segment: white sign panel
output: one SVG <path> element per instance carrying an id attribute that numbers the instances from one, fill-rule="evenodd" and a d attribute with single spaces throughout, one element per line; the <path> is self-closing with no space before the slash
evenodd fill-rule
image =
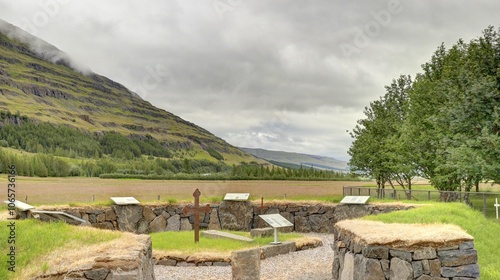
<path id="1" fill-rule="evenodd" d="M 35 207 L 30 205 L 17 200 L 16 199 L 14 203 L 16 208 L 22 211 L 27 211 L 31 209 L 35 209 Z M 11 203 L 8 201 L 4 201 L 4 203 L 9 204 Z"/>
<path id="2" fill-rule="evenodd" d="M 345 196 L 340 203 L 343 204 L 366 204 L 370 197 L 371 196 Z"/>
<path id="3" fill-rule="evenodd" d="M 259 215 L 259 217 L 260 217 L 271 226 L 274 228 L 279 228 L 284 227 L 293 226 L 293 224 L 285 218 L 279 214 L 268 214 L 264 215 Z"/>
<path id="4" fill-rule="evenodd" d="M 110 197 L 110 199 L 118 205 L 139 205 L 140 203 L 138 200 L 133 197 Z"/>
<path id="5" fill-rule="evenodd" d="M 249 193 L 227 193 L 224 198 L 224 200 L 229 201 L 245 201 L 249 199 Z"/>

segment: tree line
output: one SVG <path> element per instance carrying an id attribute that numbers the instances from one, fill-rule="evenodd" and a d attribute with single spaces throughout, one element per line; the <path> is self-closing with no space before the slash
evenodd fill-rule
<path id="1" fill-rule="evenodd" d="M 319 170 L 311 168 L 305 168 L 293 169 L 274 166 L 270 167 L 255 162 L 249 163 L 243 162 L 239 165 L 230 166 L 221 162 L 215 162 L 207 160 L 179 159 L 166 159 L 151 157 L 134 158 L 130 160 L 124 159 L 118 160 L 108 156 L 96 159 L 69 159 L 46 154 L 36 154 L 0 149 L 0 173 L 8 173 L 10 165 L 15 165 L 18 175 L 24 176 L 51 177 L 66 177 L 71 176 L 113 178 L 163 179 L 186 179 L 209 180 L 255 180 L 259 179 L 268 180 L 357 180 L 358 178 L 355 174 L 351 174 L 326 170 Z"/>
<path id="2" fill-rule="evenodd" d="M 442 43 L 436 50 L 429 61 L 422 65 L 422 72 L 417 74 L 414 79 L 407 75 L 402 75 L 385 87 L 386 93 L 377 100 L 373 101 L 364 110 L 365 118 L 358 121 L 354 129 L 350 132 L 353 142 L 349 150 L 351 170 L 371 176 L 376 180 L 379 187 L 400 185 L 405 189 L 411 189 L 413 177 L 420 176 L 428 179 L 437 190 L 478 190 L 479 183 L 483 181 L 500 182 L 500 33 L 491 26 L 484 30 L 482 36 L 467 43 L 461 40 L 448 49 Z"/>

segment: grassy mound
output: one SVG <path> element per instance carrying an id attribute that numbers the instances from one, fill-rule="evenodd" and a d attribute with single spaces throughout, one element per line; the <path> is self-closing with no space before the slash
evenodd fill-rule
<path id="1" fill-rule="evenodd" d="M 44 272 L 50 269 L 48 262 L 44 261 L 46 257 L 56 250 L 69 250 L 81 248 L 85 246 L 107 242 L 118 238 L 122 236 L 121 232 L 102 231 L 93 228 L 72 226 L 64 223 L 46 223 L 35 220 L 15 221 L 15 244 L 9 244 L 7 240 L 10 234 L 10 229 L 6 226 L 11 223 L 7 221 L 0 221 L 0 237 L 2 241 L 0 244 L 0 279 L 28 279 L 35 274 Z M 8 271 L 9 266 L 7 262 L 9 259 L 10 246 L 15 246 L 16 259 L 15 272 Z"/>
<path id="2" fill-rule="evenodd" d="M 480 212 L 473 210 L 464 204 L 458 203 L 434 203 L 427 206 L 405 211 L 401 211 L 373 216 L 364 217 L 364 219 L 377 221 L 381 221 L 387 223 L 417 223 L 428 224 L 441 223 L 458 225 L 474 238 L 475 247 L 478 252 L 479 263 L 481 275 L 481 279 L 491 280 L 500 279 L 500 258 L 497 256 L 500 251 L 500 241 L 499 237 L 500 229 L 500 224 L 490 219 L 486 219 Z M 413 234 L 409 231 L 408 234 Z"/>

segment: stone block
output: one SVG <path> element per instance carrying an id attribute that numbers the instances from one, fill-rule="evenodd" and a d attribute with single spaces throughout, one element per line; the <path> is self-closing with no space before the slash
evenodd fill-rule
<path id="1" fill-rule="evenodd" d="M 112 208 L 116 214 L 117 218 L 118 226 L 119 230 L 123 231 L 132 232 L 137 232 L 138 227 L 138 223 L 142 217 L 142 206 L 134 205 L 127 205 L 123 206 L 117 205 L 113 205 Z"/>
<path id="2" fill-rule="evenodd" d="M 98 223 L 102 223 L 106 221 L 106 215 L 103 213 L 99 214 L 98 214 L 96 218 L 96 222 Z"/>
<path id="3" fill-rule="evenodd" d="M 208 229 L 215 230 L 220 230 L 220 223 L 218 211 L 216 208 L 212 208 L 212 211 L 210 211 L 210 219 L 208 222 Z"/>
<path id="4" fill-rule="evenodd" d="M 177 265 L 179 267 L 195 267 L 196 265 L 195 263 L 183 262 L 178 262 Z"/>
<path id="5" fill-rule="evenodd" d="M 429 260 L 430 270 L 430 276 L 436 277 L 440 277 L 441 275 L 441 262 L 437 259 L 433 260 Z"/>
<path id="6" fill-rule="evenodd" d="M 472 241 L 468 241 L 470 242 L 464 242 L 459 245 L 459 250 L 467 250 L 474 249 L 474 242 Z"/>
<path id="7" fill-rule="evenodd" d="M 166 230 L 166 225 L 167 223 L 165 219 L 162 215 L 158 215 L 153 221 L 151 221 L 149 225 L 151 233 L 152 232 L 161 232 Z"/>
<path id="8" fill-rule="evenodd" d="M 410 263 L 398 258 L 392 258 L 390 262 L 390 279 L 393 280 L 412 280 L 414 275 L 412 266 Z"/>
<path id="9" fill-rule="evenodd" d="M 298 232 L 311 232 L 311 227 L 309 223 L 307 218 L 302 216 L 295 216 L 293 222 L 295 231 Z"/>
<path id="10" fill-rule="evenodd" d="M 418 278 L 423 275 L 423 266 L 421 261 L 415 261 L 413 262 L 412 263 L 413 271 L 414 275 L 414 279 Z"/>
<path id="11" fill-rule="evenodd" d="M 333 226 L 328 218 L 324 217 L 323 215 L 315 214 L 316 215 L 311 215 L 307 218 L 309 218 L 309 223 L 311 227 L 312 231 L 320 233 L 326 233 L 333 232 Z"/>
<path id="12" fill-rule="evenodd" d="M 166 220 L 167 220 L 172 216 L 166 211 L 162 211 L 161 214 L 162 217 Z"/>
<path id="13" fill-rule="evenodd" d="M 384 273 L 385 279 L 389 279 L 390 277 L 390 261 L 388 260 L 380 260 L 381 267 Z"/>
<path id="14" fill-rule="evenodd" d="M 385 280 L 385 275 L 383 271 L 380 263 L 378 260 L 367 258 L 360 254 L 356 254 L 354 261 L 354 270 L 353 279 L 376 280 Z"/>
<path id="15" fill-rule="evenodd" d="M 180 221 L 180 230 L 183 231 L 188 231 L 193 230 L 193 226 L 189 220 L 188 218 L 181 218 Z"/>
<path id="16" fill-rule="evenodd" d="M 283 242 L 283 243 L 275 245 L 268 245 L 261 247 L 262 253 L 263 258 L 267 258 L 275 256 L 282 254 L 287 254 L 296 250 L 296 247 L 294 242 Z"/>
<path id="17" fill-rule="evenodd" d="M 237 251 L 232 252 L 231 257 L 232 275 L 232 279 L 243 280 L 260 280 L 260 249 L 256 247 L 256 249 Z"/>
<path id="18" fill-rule="evenodd" d="M 251 229 L 250 234 L 252 238 L 257 238 L 273 236 L 274 232 L 274 229 L 271 227 L 267 227 L 265 228 L 261 228 Z"/>
<path id="19" fill-rule="evenodd" d="M 395 257 L 399 258 L 408 262 L 411 262 L 412 260 L 412 253 L 407 251 L 391 249 L 390 251 L 390 255 L 393 257 Z"/>
<path id="20" fill-rule="evenodd" d="M 457 267 L 442 267 L 441 270 L 441 275 L 444 277 L 464 277 L 475 278 L 479 277 L 480 273 L 479 270 L 479 266 L 476 264 L 468 264 L 470 265 L 466 265 Z"/>
<path id="21" fill-rule="evenodd" d="M 422 263 L 423 273 L 429 275 L 430 273 L 430 265 L 428 260 L 422 260 Z"/>
<path id="22" fill-rule="evenodd" d="M 162 259 L 157 262 L 157 265 L 172 266 L 176 266 L 177 262 L 177 260 L 166 258 L 167 259 Z"/>
<path id="23" fill-rule="evenodd" d="M 92 224 L 92 228 L 93 227 L 101 229 L 110 230 L 114 230 L 113 224 L 110 222 L 101 222 L 103 223 L 98 223 Z"/>
<path id="24" fill-rule="evenodd" d="M 345 255 L 343 264 L 341 267 L 340 279 L 355 279 L 353 278 L 354 274 L 354 254 L 347 252 Z"/>
<path id="25" fill-rule="evenodd" d="M 389 259 L 389 250 L 387 247 L 379 246 L 367 246 L 369 247 L 364 247 L 362 251 L 363 256 L 368 257 L 366 258 L 383 259 Z"/>
<path id="26" fill-rule="evenodd" d="M 150 232 L 149 224 L 145 219 L 141 219 L 138 223 L 137 225 L 137 229 L 136 233 L 141 234 L 146 234 Z"/>
<path id="27" fill-rule="evenodd" d="M 221 229 L 227 230 L 250 231 L 253 218 L 253 207 L 250 201 L 221 201 L 219 208 L 219 217 L 221 225 Z"/>
<path id="28" fill-rule="evenodd" d="M 452 267 L 465 265 L 470 264 L 477 263 L 478 260 L 477 251 L 473 249 L 466 250 L 458 250 L 442 251 L 438 252 L 438 256 L 442 266 L 448 267 Z"/>
<path id="29" fill-rule="evenodd" d="M 153 221 L 156 217 L 157 216 L 149 206 L 144 206 L 143 209 L 143 216 L 145 220 L 149 223 Z"/>
<path id="30" fill-rule="evenodd" d="M 181 222 L 180 221 L 180 215 L 178 214 L 172 216 L 167 220 L 166 231 L 179 231 L 180 229 Z"/>
<path id="31" fill-rule="evenodd" d="M 84 272 L 85 277 L 92 280 L 105 280 L 108 275 L 110 272 L 110 270 L 102 268 L 100 269 L 95 269 L 88 271 Z"/>
<path id="32" fill-rule="evenodd" d="M 117 217 L 115 211 L 113 209 L 109 209 L 105 211 L 105 217 L 106 221 L 116 221 Z"/>
<path id="33" fill-rule="evenodd" d="M 437 258 L 436 249 L 429 247 L 427 247 L 422 249 L 414 251 L 413 256 L 413 260 L 422 260 L 427 259 L 429 260 Z"/>

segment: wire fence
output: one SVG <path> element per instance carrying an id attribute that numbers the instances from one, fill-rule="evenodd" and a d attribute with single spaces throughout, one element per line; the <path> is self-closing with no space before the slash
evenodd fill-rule
<path id="1" fill-rule="evenodd" d="M 483 212 L 484 216 L 488 218 L 496 218 L 496 199 L 500 199 L 500 193 L 482 192 L 466 192 L 448 191 L 426 190 L 408 190 L 387 188 L 385 189 L 349 186 L 348 186 L 343 187 L 343 196 L 369 196 L 372 198 L 384 200 L 404 200 L 427 201 L 450 202 L 463 202 L 475 209 Z"/>

